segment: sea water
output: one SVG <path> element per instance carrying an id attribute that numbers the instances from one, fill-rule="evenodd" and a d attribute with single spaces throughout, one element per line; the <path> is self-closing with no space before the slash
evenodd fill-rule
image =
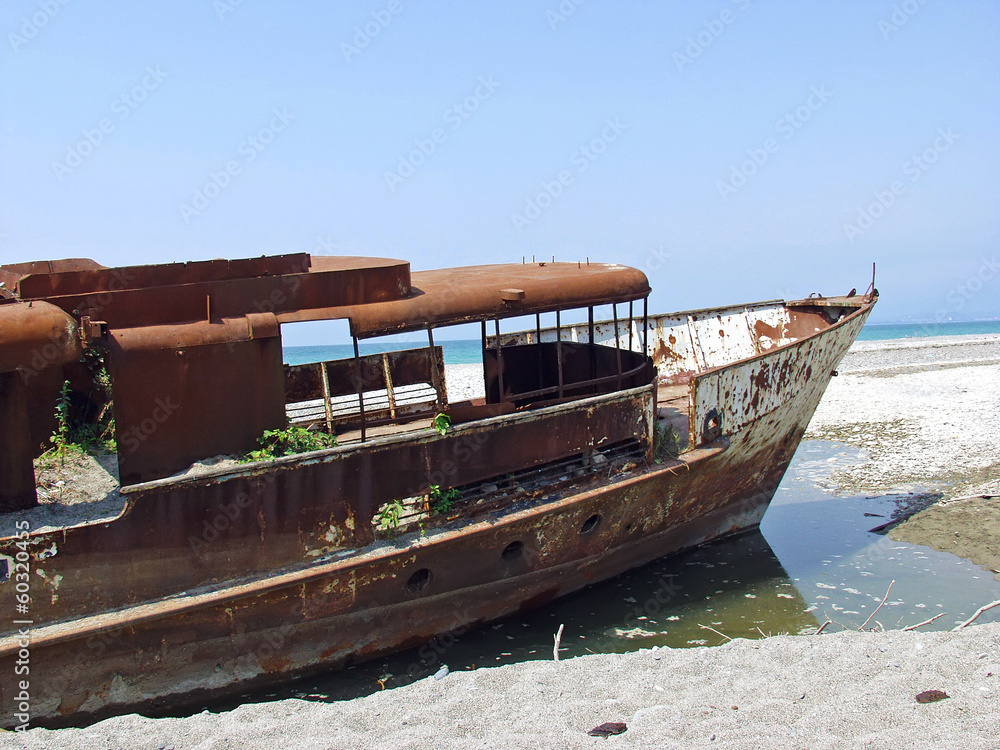
<path id="1" fill-rule="evenodd" d="M 934 336 L 1000 334 L 1000 321 L 971 321 L 969 322 L 915 323 L 875 324 L 868 322 L 858 336 L 858 340 L 863 341 L 927 337 Z"/>
<path id="2" fill-rule="evenodd" d="M 902 324 L 865 324 L 857 340 L 864 341 L 916 338 L 932 336 L 938 336 L 1000 333 L 1000 321 L 978 321 L 974 322 L 961 322 Z M 354 356 L 353 344 L 331 344 L 310 346 L 289 346 L 284 348 L 284 362 L 292 365 L 349 358 Z M 482 345 L 480 339 L 460 339 L 454 340 L 442 339 L 434 342 L 442 347 L 445 364 L 479 364 L 482 360 Z M 426 343 L 416 338 L 408 338 L 402 341 L 364 341 L 359 343 L 359 351 L 362 355 L 425 347 Z"/>

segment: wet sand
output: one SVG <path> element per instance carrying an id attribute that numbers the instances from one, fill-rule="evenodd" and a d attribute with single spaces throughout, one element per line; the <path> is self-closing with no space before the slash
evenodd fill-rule
<path id="1" fill-rule="evenodd" d="M 879 494 L 906 493 L 934 493 L 942 499 L 889 531 L 890 538 L 931 547 L 962 556 L 996 573 L 1000 565 L 1000 482 L 1000 334 L 856 343 L 842 362 L 804 437 L 839 441 L 863 449 L 863 460 L 834 471 L 829 482 L 844 492 Z"/>
<path id="2" fill-rule="evenodd" d="M 232 712 L 153 720 L 133 715 L 110 719 L 87 728 L 0 735 L 0 747 L 127 748 L 428 748 L 612 747 L 833 748 L 880 747 L 997 748 L 1000 722 L 1000 624 L 972 625 L 957 632 L 826 633 L 816 636 L 778 636 L 759 641 L 736 640 L 723 646 L 580 657 L 560 662 L 539 661 L 451 674 L 350 701 L 330 703 L 289 700 L 242 706 Z M 900 538 L 959 553 L 995 570 L 1000 511 L 996 498 L 946 502 L 958 496 L 998 492 L 1000 337 L 976 342 L 863 342 L 849 352 L 805 436 L 846 442 L 864 450 L 864 459 L 833 471 L 829 480 L 845 492 L 937 491 L 945 499 L 895 529 Z M 604 740 L 586 733 L 603 722 L 626 722 L 626 733 Z M 942 690 L 951 697 L 934 703 L 919 703 L 915 696 L 927 690 Z M 475 386 L 475 373 L 468 371 L 469 388 Z"/>
<path id="3" fill-rule="evenodd" d="M 927 546 L 965 558 L 992 572 L 996 579 L 1000 581 L 1000 496 L 983 495 L 945 501 L 934 505 L 910 518 L 889 532 L 889 537 L 894 540 Z"/>

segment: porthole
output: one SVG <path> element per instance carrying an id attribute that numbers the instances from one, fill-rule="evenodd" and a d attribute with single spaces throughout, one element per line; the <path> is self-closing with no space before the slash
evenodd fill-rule
<path id="1" fill-rule="evenodd" d="M 524 544 L 520 541 L 514 541 L 507 545 L 503 551 L 501 557 L 504 563 L 511 564 L 521 559 L 524 552 Z"/>
<path id="2" fill-rule="evenodd" d="M 598 514 L 594 514 L 585 521 L 580 531 L 581 534 L 588 534 L 594 531 L 598 526 L 601 520 L 601 516 Z"/>
<path id="3" fill-rule="evenodd" d="M 432 578 L 431 571 L 425 567 L 414 572 L 409 578 L 407 582 L 406 587 L 409 592 L 414 594 L 419 593 L 425 589 L 429 584 Z"/>

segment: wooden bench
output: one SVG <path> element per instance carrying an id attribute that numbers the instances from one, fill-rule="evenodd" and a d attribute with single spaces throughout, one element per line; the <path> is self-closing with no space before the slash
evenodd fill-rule
<path id="1" fill-rule="evenodd" d="M 361 422 L 360 393 L 364 407 L 364 423 L 368 425 L 411 421 L 446 409 L 447 399 L 442 348 L 437 346 L 432 349 L 426 348 L 367 355 L 362 357 L 285 367 L 285 401 L 289 424 L 301 426 L 325 425 L 326 430 L 332 432 L 358 426 Z"/>

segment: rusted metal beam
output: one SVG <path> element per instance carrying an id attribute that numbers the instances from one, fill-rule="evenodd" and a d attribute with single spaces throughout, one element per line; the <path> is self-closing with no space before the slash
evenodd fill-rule
<path id="1" fill-rule="evenodd" d="M 238 317 L 252 313 L 273 313 L 279 316 L 279 322 L 347 317 L 353 306 L 398 300 L 410 295 L 410 271 L 408 262 L 390 259 L 313 258 L 304 254 L 293 257 L 303 263 L 296 273 L 241 277 L 233 270 L 229 273 L 195 275 L 182 273 L 185 264 L 178 264 L 180 271 L 165 271 L 167 283 L 153 283 L 163 266 L 154 266 L 80 273 L 99 275 L 99 283 L 86 284 L 74 275 L 67 294 L 60 294 L 59 277 L 25 277 L 19 284 L 39 285 L 38 294 L 55 285 L 53 293 L 45 298 L 67 312 L 105 321 L 113 328 L 165 325 L 204 320 L 206 316 L 206 299 L 211 298 L 211 315 L 213 320 Z M 129 273 L 142 274 L 138 282 Z M 81 291 L 92 286 L 98 287 L 92 291 Z"/>
<path id="2" fill-rule="evenodd" d="M 0 478 L 0 512 L 20 510 L 32 507 L 37 504 L 33 463 L 34 453 L 29 441 L 25 437 L 31 434 L 28 410 L 28 396 L 27 387 L 20 372 L 0 372 Z"/>
<path id="3" fill-rule="evenodd" d="M 359 306 L 349 310 L 352 334 L 364 337 L 419 330 L 427 327 L 523 316 L 541 312 L 578 308 L 645 297 L 649 292 L 648 282 L 642 271 L 613 264 L 592 264 L 580 267 L 575 263 L 541 263 L 529 265 L 516 264 L 475 266 L 412 273 L 412 282 L 415 293 L 406 298 L 376 306 Z M 518 300 L 505 299 L 504 290 L 518 290 Z"/>
<path id="4" fill-rule="evenodd" d="M 31 376 L 48 367 L 77 361 L 83 353 L 78 324 L 74 318 L 56 306 L 44 301 L 17 302 L 0 305 L 0 372 L 10 372 L 19 370 Z"/>
<path id="5" fill-rule="evenodd" d="M 193 262 L 92 269 L 78 269 L 42 272 L 36 271 L 22 279 L 19 285 L 19 292 L 22 299 L 48 298 L 58 296 L 86 295 L 107 292 L 230 280 L 301 273 L 308 271 L 311 257 L 305 253 L 247 259 L 198 261 Z"/>

